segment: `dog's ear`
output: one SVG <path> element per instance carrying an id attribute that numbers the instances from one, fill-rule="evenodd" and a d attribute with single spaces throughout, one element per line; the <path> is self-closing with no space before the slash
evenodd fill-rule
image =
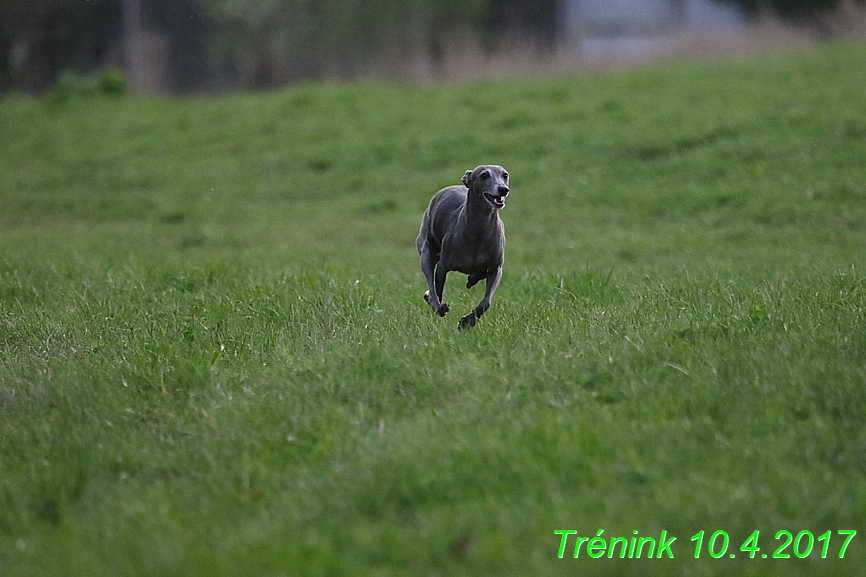
<path id="1" fill-rule="evenodd" d="M 464 185 L 468 188 L 469 188 L 470 177 L 471 177 L 472 172 L 471 170 L 467 170 L 462 178 L 462 181 Z"/>

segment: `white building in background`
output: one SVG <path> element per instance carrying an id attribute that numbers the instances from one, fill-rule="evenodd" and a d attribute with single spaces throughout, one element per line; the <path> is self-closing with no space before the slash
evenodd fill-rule
<path id="1" fill-rule="evenodd" d="M 695 37 L 716 37 L 740 33 L 745 25 L 745 17 L 735 6 L 710 0 L 562 0 L 565 46 L 587 60 L 610 58 L 637 58 L 656 55 L 675 50 L 678 41 L 676 37 L 688 33 Z"/>

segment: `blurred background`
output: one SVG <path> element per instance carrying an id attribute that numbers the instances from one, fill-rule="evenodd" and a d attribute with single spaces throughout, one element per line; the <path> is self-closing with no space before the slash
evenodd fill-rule
<path id="1" fill-rule="evenodd" d="M 85 84 L 98 78 L 110 89 L 157 93 L 210 93 L 228 90 L 266 89 L 304 80 L 394 79 L 424 82 L 487 75 L 521 74 L 685 53 L 706 53 L 866 34 L 866 0 L 39 0 L 1 0 L 0 5 L 0 92 L 39 93 L 56 87 L 59 82 Z"/>

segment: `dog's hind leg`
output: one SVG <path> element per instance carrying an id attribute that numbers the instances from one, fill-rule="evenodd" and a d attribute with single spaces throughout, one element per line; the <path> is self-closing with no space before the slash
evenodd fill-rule
<path id="1" fill-rule="evenodd" d="M 467 280 L 466 289 L 470 289 L 476 284 L 486 277 L 479 275 L 469 275 Z"/>
<path id="2" fill-rule="evenodd" d="M 489 309 L 492 298 L 501 280 L 502 272 L 502 267 L 500 266 L 488 273 L 486 281 L 485 292 L 484 296 L 479 304 L 468 314 L 461 318 L 458 324 L 458 329 L 464 329 L 474 326 L 477 320 Z"/>

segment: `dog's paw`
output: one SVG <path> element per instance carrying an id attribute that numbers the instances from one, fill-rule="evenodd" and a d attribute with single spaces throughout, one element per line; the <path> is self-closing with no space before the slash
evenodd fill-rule
<path id="1" fill-rule="evenodd" d="M 479 282 L 485 278 L 481 276 L 476 276 L 470 275 L 467 280 L 466 289 L 470 289 L 474 286 Z"/>
<path id="2" fill-rule="evenodd" d="M 471 312 L 465 316 L 461 318 L 458 324 L 458 330 L 463 330 L 475 326 L 476 322 L 476 316 L 474 312 Z"/>
<path id="3" fill-rule="evenodd" d="M 448 304 L 446 303 L 441 303 L 437 312 L 437 314 L 441 317 L 443 317 L 449 312 L 450 308 Z"/>

